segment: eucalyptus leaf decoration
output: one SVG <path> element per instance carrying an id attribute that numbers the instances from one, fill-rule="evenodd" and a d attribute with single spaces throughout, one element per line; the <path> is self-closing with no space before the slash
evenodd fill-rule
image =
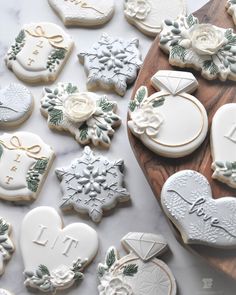
<path id="1" fill-rule="evenodd" d="M 2 275 L 4 271 L 4 262 L 10 259 L 11 255 L 14 250 L 14 246 L 9 236 L 10 232 L 10 226 L 4 219 L 0 217 L 0 275 Z"/>
<path id="2" fill-rule="evenodd" d="M 16 38 L 15 37 L 15 42 L 11 47 L 8 53 L 7 53 L 9 60 L 15 60 L 17 55 L 18 55 L 24 46 L 25 44 L 25 31 L 23 30 L 22 29 Z"/>
<path id="3" fill-rule="evenodd" d="M 67 50 L 63 48 L 58 48 L 60 49 L 55 49 L 49 56 L 47 62 L 47 69 L 51 72 L 56 71 L 56 67 L 65 59 L 67 52 Z"/>
<path id="4" fill-rule="evenodd" d="M 227 161 L 225 162 L 217 161 L 213 163 L 213 170 L 214 168 L 216 174 L 221 176 L 222 177 L 227 179 L 228 181 L 229 177 L 233 183 L 236 183 L 236 161 L 234 162 Z"/>

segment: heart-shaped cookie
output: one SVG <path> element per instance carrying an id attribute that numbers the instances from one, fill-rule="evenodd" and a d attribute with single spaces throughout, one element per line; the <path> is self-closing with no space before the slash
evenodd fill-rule
<path id="1" fill-rule="evenodd" d="M 187 244 L 201 244 L 221 248 L 236 248 L 236 199 L 231 197 L 225 197 L 216 200 L 212 198 L 212 193 L 211 188 L 206 178 L 198 172 L 190 170 L 184 170 L 172 175 L 166 182 L 163 187 L 161 194 L 161 200 L 164 211 L 169 218 L 176 226 L 182 235 L 183 241 Z"/>
<path id="2" fill-rule="evenodd" d="M 84 276 L 81 272 L 85 265 L 92 261 L 96 254 L 98 249 L 98 237 L 96 231 L 87 225 L 80 223 L 71 224 L 63 228 L 62 221 L 56 210 L 50 207 L 37 207 L 28 213 L 25 217 L 22 225 L 20 242 L 25 268 L 26 286 L 38 289 L 44 292 L 54 292 L 60 289 L 65 289 L 73 285 L 75 281 L 80 279 Z"/>

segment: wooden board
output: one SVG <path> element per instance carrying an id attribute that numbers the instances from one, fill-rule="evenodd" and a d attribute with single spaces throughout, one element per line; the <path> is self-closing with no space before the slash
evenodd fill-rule
<path id="1" fill-rule="evenodd" d="M 130 143 L 137 159 L 144 173 L 147 178 L 158 201 L 160 202 L 160 193 L 163 185 L 168 177 L 179 170 L 190 169 L 198 171 L 207 177 L 212 188 L 214 197 L 217 198 L 224 196 L 236 196 L 236 190 L 232 189 L 221 183 L 211 178 L 213 172 L 211 168 L 212 161 L 210 149 L 210 143 L 209 132 L 207 138 L 199 149 L 189 156 L 179 159 L 168 159 L 156 155 L 149 150 L 135 137 L 128 131 Z M 200 73 L 190 69 L 183 70 L 192 72 L 199 82 L 199 89 L 193 94 L 203 103 L 207 110 L 209 118 L 209 130 L 210 130 L 212 118 L 218 108 L 226 103 L 236 102 L 236 82 L 220 82 L 219 80 L 209 81 L 201 77 Z M 159 38 L 157 37 L 152 46 L 144 62 L 143 68 L 141 70 L 134 89 L 133 98 L 137 89 L 142 85 L 148 86 L 149 94 L 156 92 L 150 83 L 150 78 L 159 70 L 174 70 L 178 69 L 169 65 L 168 60 L 168 55 L 159 49 Z M 221 250 L 197 246 L 189 246 L 185 245 L 185 247 L 201 256 L 216 268 L 222 271 L 236 280 L 236 250 Z M 225 6 L 226 0 L 212 0 L 193 15 L 199 18 L 200 23 L 211 23 L 224 28 L 235 28 L 231 17 L 226 11 Z M 181 237 L 172 224 L 172 227 L 179 241 L 182 241 Z"/>

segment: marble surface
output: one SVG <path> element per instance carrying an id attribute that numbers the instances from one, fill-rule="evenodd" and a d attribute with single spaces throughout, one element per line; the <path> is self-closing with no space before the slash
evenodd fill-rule
<path id="1" fill-rule="evenodd" d="M 100 238 L 100 249 L 95 262 L 85 270 L 85 279 L 78 288 L 72 288 L 68 291 L 59 293 L 72 295 L 77 294 L 90 295 L 97 294 L 97 284 L 95 272 L 98 262 L 103 261 L 105 252 L 109 246 L 114 245 L 124 254 L 125 253 L 120 244 L 120 240 L 128 231 L 143 231 L 163 234 L 169 243 L 170 252 L 162 258 L 168 263 L 177 279 L 179 294 L 184 295 L 234 295 L 236 288 L 236 282 L 212 269 L 204 262 L 187 252 L 175 239 L 164 216 L 159 207 L 144 176 L 135 159 L 128 142 L 126 127 L 125 123 L 129 99 L 132 89 L 130 89 L 125 97 L 121 98 L 115 95 L 110 97 L 118 102 L 118 113 L 123 119 L 123 124 L 115 134 L 110 150 L 102 152 L 112 158 L 124 158 L 126 165 L 126 183 L 132 197 L 132 201 L 128 206 L 124 204 L 105 217 L 99 225 L 95 225 L 89 220 L 75 214 L 63 214 L 65 225 L 75 221 L 84 222 L 90 225 L 98 231 Z M 71 136 L 50 131 L 47 126 L 46 121 L 41 115 L 39 109 L 39 103 L 42 91 L 42 86 L 30 87 L 35 97 L 35 109 L 30 119 L 18 129 L 32 131 L 38 134 L 55 149 L 57 156 L 46 182 L 37 201 L 30 205 L 21 207 L 1 202 L 0 207 L 0 214 L 11 222 L 13 226 L 13 236 L 16 246 L 16 251 L 6 268 L 5 274 L 0 278 L 0 287 L 8 289 L 18 295 L 25 294 L 30 294 L 23 285 L 23 265 L 18 242 L 21 222 L 26 212 L 35 207 L 41 205 L 53 206 L 58 209 L 61 198 L 61 193 L 59 183 L 54 173 L 55 167 L 60 167 L 66 165 L 75 157 L 79 155 L 82 149 Z M 63 24 L 50 8 L 46 0 L 37 1 L 33 0 L 2 0 L 0 14 L 0 86 L 3 87 L 10 82 L 17 82 L 16 78 L 5 66 L 3 58 L 9 46 L 24 23 L 42 21 L 50 21 L 62 26 Z M 79 63 L 76 55 L 79 51 L 90 47 L 94 41 L 98 39 L 102 32 L 106 32 L 127 38 L 139 37 L 143 56 L 147 53 L 152 41 L 126 22 L 122 10 L 122 0 L 116 2 L 116 13 L 112 21 L 102 28 L 92 29 L 73 28 L 65 30 L 74 38 L 76 46 L 71 57 L 57 81 L 66 81 L 77 83 L 81 91 L 86 89 L 85 83 L 86 79 L 83 67 Z M 195 10 L 204 4 L 206 0 L 189 0 L 189 11 Z"/>

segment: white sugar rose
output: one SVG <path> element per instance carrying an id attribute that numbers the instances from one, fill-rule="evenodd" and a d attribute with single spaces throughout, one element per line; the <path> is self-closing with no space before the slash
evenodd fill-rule
<path id="1" fill-rule="evenodd" d="M 68 267 L 64 265 L 61 265 L 56 269 L 51 272 L 51 282 L 53 285 L 54 286 L 58 288 L 59 287 L 71 286 L 74 282 L 74 272 Z"/>
<path id="2" fill-rule="evenodd" d="M 227 43 L 227 39 L 224 36 L 224 32 L 213 25 L 209 24 L 200 24 L 195 26 L 194 26 L 189 35 L 192 45 L 192 47 L 195 51 L 197 53 L 200 55 L 212 55 L 216 54 L 223 45 Z"/>
<path id="3" fill-rule="evenodd" d="M 151 11 L 151 7 L 148 1 L 146 0 L 127 0 L 125 6 L 125 11 L 126 15 L 131 16 L 129 17 L 135 18 L 140 20 L 144 20 L 150 12 Z"/>
<path id="4" fill-rule="evenodd" d="M 77 93 L 67 97 L 64 102 L 64 111 L 67 118 L 71 121 L 76 123 L 83 122 L 87 120 L 95 113 L 96 109 L 96 100 L 88 94 L 86 93 Z"/>
<path id="5" fill-rule="evenodd" d="M 123 282 L 120 278 L 116 277 L 116 278 L 111 279 L 107 285 L 107 286 L 103 288 L 103 290 L 100 289 L 100 295 L 118 295 L 116 294 L 123 295 L 134 295 L 134 294 L 131 287 L 127 284 Z"/>
<path id="6" fill-rule="evenodd" d="M 134 132 L 137 134 L 141 135 L 145 133 L 149 136 L 151 137 L 155 137 L 158 133 L 161 126 L 163 122 L 163 118 L 160 113 L 158 113 L 155 109 L 155 108 L 150 105 L 145 105 L 131 113 L 131 118 L 134 124 Z"/>

